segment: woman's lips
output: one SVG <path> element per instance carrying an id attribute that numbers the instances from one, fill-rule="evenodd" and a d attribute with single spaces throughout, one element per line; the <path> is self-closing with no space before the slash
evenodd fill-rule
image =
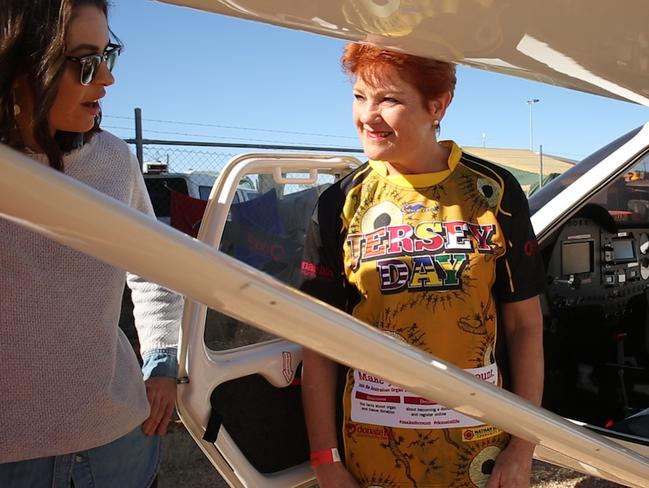
<path id="1" fill-rule="evenodd" d="M 387 138 L 391 133 L 392 132 L 386 131 L 375 131 L 365 130 L 365 133 L 368 138 L 374 140 L 382 140 Z"/>
<path id="2" fill-rule="evenodd" d="M 88 101 L 90 102 L 85 102 L 81 104 L 84 109 L 94 116 L 98 115 L 98 114 L 100 110 L 100 106 L 98 101 Z"/>

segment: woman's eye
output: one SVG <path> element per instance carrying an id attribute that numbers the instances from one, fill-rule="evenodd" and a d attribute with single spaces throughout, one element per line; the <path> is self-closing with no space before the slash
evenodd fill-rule
<path id="1" fill-rule="evenodd" d="M 362 95 L 354 93 L 356 94 L 353 95 L 355 100 L 361 101 L 365 99 L 364 98 Z"/>
<path id="2" fill-rule="evenodd" d="M 384 101 L 390 104 L 396 104 L 400 102 L 395 98 L 391 97 L 384 97 Z"/>

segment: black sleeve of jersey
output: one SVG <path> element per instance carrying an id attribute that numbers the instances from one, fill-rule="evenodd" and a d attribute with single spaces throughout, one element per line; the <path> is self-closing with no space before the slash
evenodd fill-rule
<path id="1" fill-rule="evenodd" d="M 319 199 L 311 219 L 307 232 L 301 267 L 301 282 L 300 289 L 306 293 L 344 311 L 347 311 L 347 300 L 343 265 L 340 212 L 342 208 L 342 202 L 339 187 L 330 187 Z"/>
<path id="2" fill-rule="evenodd" d="M 498 261 L 496 271 L 496 281 L 494 287 L 495 295 L 500 302 L 517 302 L 538 295 L 545 289 L 545 272 L 541 256 L 538 250 L 538 245 L 530 219 L 530 213 L 527 198 L 516 180 L 512 177 L 506 181 L 498 219 L 503 230 L 506 248 L 506 252 Z"/>

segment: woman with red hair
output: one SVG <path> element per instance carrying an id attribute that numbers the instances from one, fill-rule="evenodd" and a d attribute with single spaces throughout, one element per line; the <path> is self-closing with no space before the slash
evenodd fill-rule
<path id="1" fill-rule="evenodd" d="M 369 161 L 328 189 L 319 199 L 306 240 L 303 290 L 406 342 L 455 365 L 494 385 L 505 387 L 536 404 L 541 402 L 543 379 L 542 318 L 538 296 L 543 288 L 543 272 L 525 196 L 515 178 L 503 168 L 463 152 L 453 141 L 437 141 L 440 123 L 453 97 L 456 79 L 454 65 L 359 44 L 348 44 L 342 59 L 343 68 L 354 80 L 353 120 Z M 528 487 L 534 445 L 444 406 L 436 404 L 360 370 L 344 368 L 313 351 L 306 350 L 303 371 L 303 400 L 315 472 L 321 487 Z"/>

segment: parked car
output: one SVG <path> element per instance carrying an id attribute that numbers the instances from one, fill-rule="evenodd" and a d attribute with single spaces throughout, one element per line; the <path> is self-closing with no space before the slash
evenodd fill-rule
<path id="1" fill-rule="evenodd" d="M 166 163 L 152 162 L 143 164 L 143 174 L 148 193 L 152 202 L 156 216 L 160 220 L 168 224 L 170 223 L 171 209 L 171 195 L 173 191 L 193 198 L 207 201 L 215 181 L 218 175 L 218 171 L 206 170 L 192 170 L 185 172 L 169 172 Z M 255 199 L 259 194 L 251 180 L 243 180 L 237 190 L 234 203 Z"/>
<path id="2" fill-rule="evenodd" d="M 158 281 L 187 295 L 179 361 L 179 414 L 196 442 L 232 487 L 314 486 L 299 402 L 298 376 L 303 345 L 346 364 L 354 366 L 538 444 L 537 457 L 637 488 L 646 486 L 649 472 L 647 426 L 649 351 L 647 310 L 649 226 L 645 186 L 649 149 L 649 123 L 617 139 L 548 184 L 531 198 L 532 220 L 547 267 L 548 290 L 543 302 L 548 386 L 545 404 L 556 413 L 536 407 L 474 378 L 450 364 L 400 342 L 290 288 L 309 206 L 323 187 L 359 163 L 351 158 L 296 155 L 254 155 L 235 158 L 217 177 L 196 242 L 111 201 L 0 146 L 0 212 L 74 248 Z M 636 0 L 623 3 L 514 0 L 450 2 L 355 0 L 315 0 L 307 3 L 281 0 L 167 0 L 172 3 L 352 40 L 367 40 L 411 52 L 649 105 L 646 80 L 649 49 L 645 2 Z M 231 207 L 242 177 L 271 176 L 277 187 L 265 190 L 240 213 Z M 251 204 L 263 202 L 263 213 Z"/>

